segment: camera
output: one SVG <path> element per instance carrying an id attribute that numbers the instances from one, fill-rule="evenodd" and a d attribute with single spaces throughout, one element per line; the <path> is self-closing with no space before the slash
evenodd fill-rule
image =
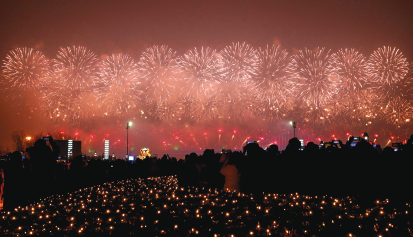
<path id="1" fill-rule="evenodd" d="M 48 141 L 49 141 L 49 137 L 43 137 L 43 140 Z"/>

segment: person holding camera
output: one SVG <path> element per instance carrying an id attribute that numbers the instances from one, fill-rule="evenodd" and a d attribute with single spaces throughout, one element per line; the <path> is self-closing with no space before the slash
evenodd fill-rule
<path id="1" fill-rule="evenodd" d="M 223 165 L 220 171 L 222 175 L 226 176 L 225 177 L 224 188 L 223 187 L 224 190 L 235 191 L 240 191 L 240 183 L 241 173 L 236 166 L 237 161 L 235 157 L 231 152 L 232 151 L 228 150 L 223 152 L 221 156 L 220 161 Z"/>

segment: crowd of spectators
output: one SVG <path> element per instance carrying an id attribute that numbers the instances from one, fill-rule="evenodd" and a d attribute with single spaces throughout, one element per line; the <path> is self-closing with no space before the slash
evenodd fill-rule
<path id="1" fill-rule="evenodd" d="M 0 167 L 4 172 L 4 180 L 0 180 L 0 184 L 4 183 L 3 193 L 2 197 L 5 210 L 11 209 L 17 206 L 23 206 L 42 198 L 57 194 L 71 192 L 83 188 L 117 180 L 122 180 L 130 178 L 176 175 L 179 166 L 183 161 L 178 162 L 176 158 L 171 158 L 165 155 L 161 159 L 153 158 L 142 159 L 132 163 L 121 159 L 112 160 L 96 159 L 88 159 L 82 156 L 77 156 L 68 163 L 62 162 L 57 162 L 60 151 L 59 147 L 54 143 L 51 137 L 48 145 L 43 139 L 37 140 L 33 147 L 29 147 L 27 150 L 29 157 L 23 160 L 21 152 L 17 151 L 8 155 L 6 160 L 0 161 Z"/>
<path id="2" fill-rule="evenodd" d="M 374 148 L 370 143 L 362 140 L 354 147 L 349 146 L 351 141 L 338 147 L 320 147 L 310 141 L 305 148 L 301 149 L 300 141 L 296 138 L 291 139 L 285 150 L 280 152 L 276 144 L 265 150 L 256 143 L 248 143 L 242 151 L 235 151 L 225 150 L 218 152 L 207 148 L 201 156 L 194 153 L 186 155 L 185 159 L 178 160 L 165 155 L 159 159 L 155 157 L 131 162 L 119 159 L 115 160 L 106 160 L 96 159 L 86 160 L 81 156 L 74 158 L 68 167 L 56 160 L 59 153 L 59 148 L 51 139 L 49 147 L 43 139 L 38 140 L 33 147 L 28 148 L 30 159 L 23 160 L 20 151 L 9 154 L 7 161 L 0 165 L 4 171 L 4 209 L 10 209 L 18 206 L 22 206 L 41 198 L 56 194 L 74 191 L 78 189 L 111 181 L 131 178 L 176 175 L 180 186 L 189 186 L 216 189 L 225 189 L 247 193 L 293 193 L 297 192 L 304 195 L 356 196 L 370 198 L 390 198 L 394 200 L 406 200 L 413 197 L 409 187 L 413 177 L 412 169 L 413 135 L 409 141 L 396 152 L 390 146 L 383 149 Z"/>
<path id="3" fill-rule="evenodd" d="M 406 145 L 402 146 L 396 151 L 390 147 L 386 147 L 382 150 L 378 145 L 375 149 L 369 142 L 362 139 L 355 146 L 351 148 L 352 138 L 346 143 L 339 146 L 320 147 L 310 141 L 303 150 L 298 139 L 294 138 L 290 140 L 288 145 L 284 151 L 279 152 L 277 145 L 271 145 L 266 151 L 256 143 L 247 144 L 243 151 L 225 151 L 216 154 L 213 150 L 206 150 L 202 156 L 191 154 L 187 156 L 178 177 L 180 185 L 234 190 L 246 193 L 260 193 L 264 192 L 277 193 L 293 193 L 297 192 L 304 195 L 330 195 L 340 197 L 357 196 L 368 199 L 375 198 L 390 198 L 394 200 L 404 201 L 413 198 L 410 186 L 413 179 L 412 167 L 413 163 L 413 134 Z"/>

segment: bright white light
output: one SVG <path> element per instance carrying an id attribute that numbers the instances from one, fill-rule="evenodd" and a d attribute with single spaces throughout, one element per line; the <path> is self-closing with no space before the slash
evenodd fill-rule
<path id="1" fill-rule="evenodd" d="M 73 144 L 73 140 L 68 140 L 68 158 L 71 156 L 72 152 Z"/>
<path id="2" fill-rule="evenodd" d="M 104 155 L 104 159 L 109 159 L 109 140 L 105 140 L 105 148 Z"/>

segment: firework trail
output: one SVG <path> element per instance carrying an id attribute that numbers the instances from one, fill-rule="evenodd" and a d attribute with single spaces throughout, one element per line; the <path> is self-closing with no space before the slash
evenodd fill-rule
<path id="1" fill-rule="evenodd" d="M 61 48 L 58 52 L 56 57 L 53 61 L 52 71 L 54 79 L 59 85 L 66 88 L 66 90 L 78 91 L 89 90 L 93 88 L 90 88 L 99 84 L 99 79 L 98 65 L 99 61 L 94 53 L 84 47 L 80 47 L 72 46 L 74 47 Z"/>
<path id="2" fill-rule="evenodd" d="M 175 59 L 176 52 L 167 46 L 153 46 L 142 53 L 142 55 L 138 64 L 139 68 L 140 76 L 144 83 L 143 87 L 145 91 L 145 97 L 146 109 L 150 115 L 165 122 L 171 122 L 176 120 L 180 117 L 179 113 L 181 110 L 182 106 L 176 103 L 179 101 L 176 91 L 177 91 L 176 84 L 177 80 L 175 76 L 178 72 L 178 66 Z"/>
<path id="3" fill-rule="evenodd" d="M 397 82 L 403 78 L 407 74 L 408 70 L 408 63 L 406 59 L 403 55 L 398 49 L 384 46 L 380 48 L 373 52 L 368 61 L 368 73 L 376 83 L 377 82 L 390 85 Z"/>
<path id="4" fill-rule="evenodd" d="M 257 52 L 258 59 L 256 75 L 253 77 L 254 81 L 254 92 L 255 100 L 259 103 L 253 107 L 257 108 L 259 113 L 262 114 L 270 121 L 284 117 L 288 110 L 292 105 L 293 100 L 294 84 L 291 79 L 293 74 L 292 63 L 292 59 L 285 50 L 282 50 L 278 47 L 273 45 L 270 49 L 269 45 L 265 50 L 260 48 Z"/>
<path id="5" fill-rule="evenodd" d="M 294 118 L 302 118 L 304 122 L 319 125 L 332 121 L 334 117 L 334 109 L 333 105 L 329 104 L 328 104 L 321 107 L 317 107 L 313 105 L 308 105 L 304 108 L 298 109 L 292 113 Z"/>
<path id="6" fill-rule="evenodd" d="M 401 92 L 407 99 L 412 100 L 413 100 L 413 65 L 410 65 L 408 73 L 405 76 L 402 81 L 401 86 Z"/>
<path id="7" fill-rule="evenodd" d="M 98 116 L 97 110 L 98 106 L 97 105 L 96 96 L 91 92 L 85 92 L 77 93 L 75 97 L 72 91 L 68 90 L 64 88 L 58 88 L 53 90 L 48 90 L 42 98 L 42 108 L 45 113 L 47 117 L 58 123 L 64 123 L 64 122 L 75 125 L 80 125 L 91 122 L 94 116 Z"/>
<path id="8" fill-rule="evenodd" d="M 102 113 L 106 116 L 110 114 L 115 116 L 127 114 L 130 108 L 136 108 L 139 101 L 138 96 L 142 92 L 136 88 L 140 84 L 138 66 L 131 57 L 127 55 L 118 54 L 116 55 L 112 55 L 101 63 L 101 78 L 104 85 L 98 95 L 99 107 L 103 110 Z"/>

